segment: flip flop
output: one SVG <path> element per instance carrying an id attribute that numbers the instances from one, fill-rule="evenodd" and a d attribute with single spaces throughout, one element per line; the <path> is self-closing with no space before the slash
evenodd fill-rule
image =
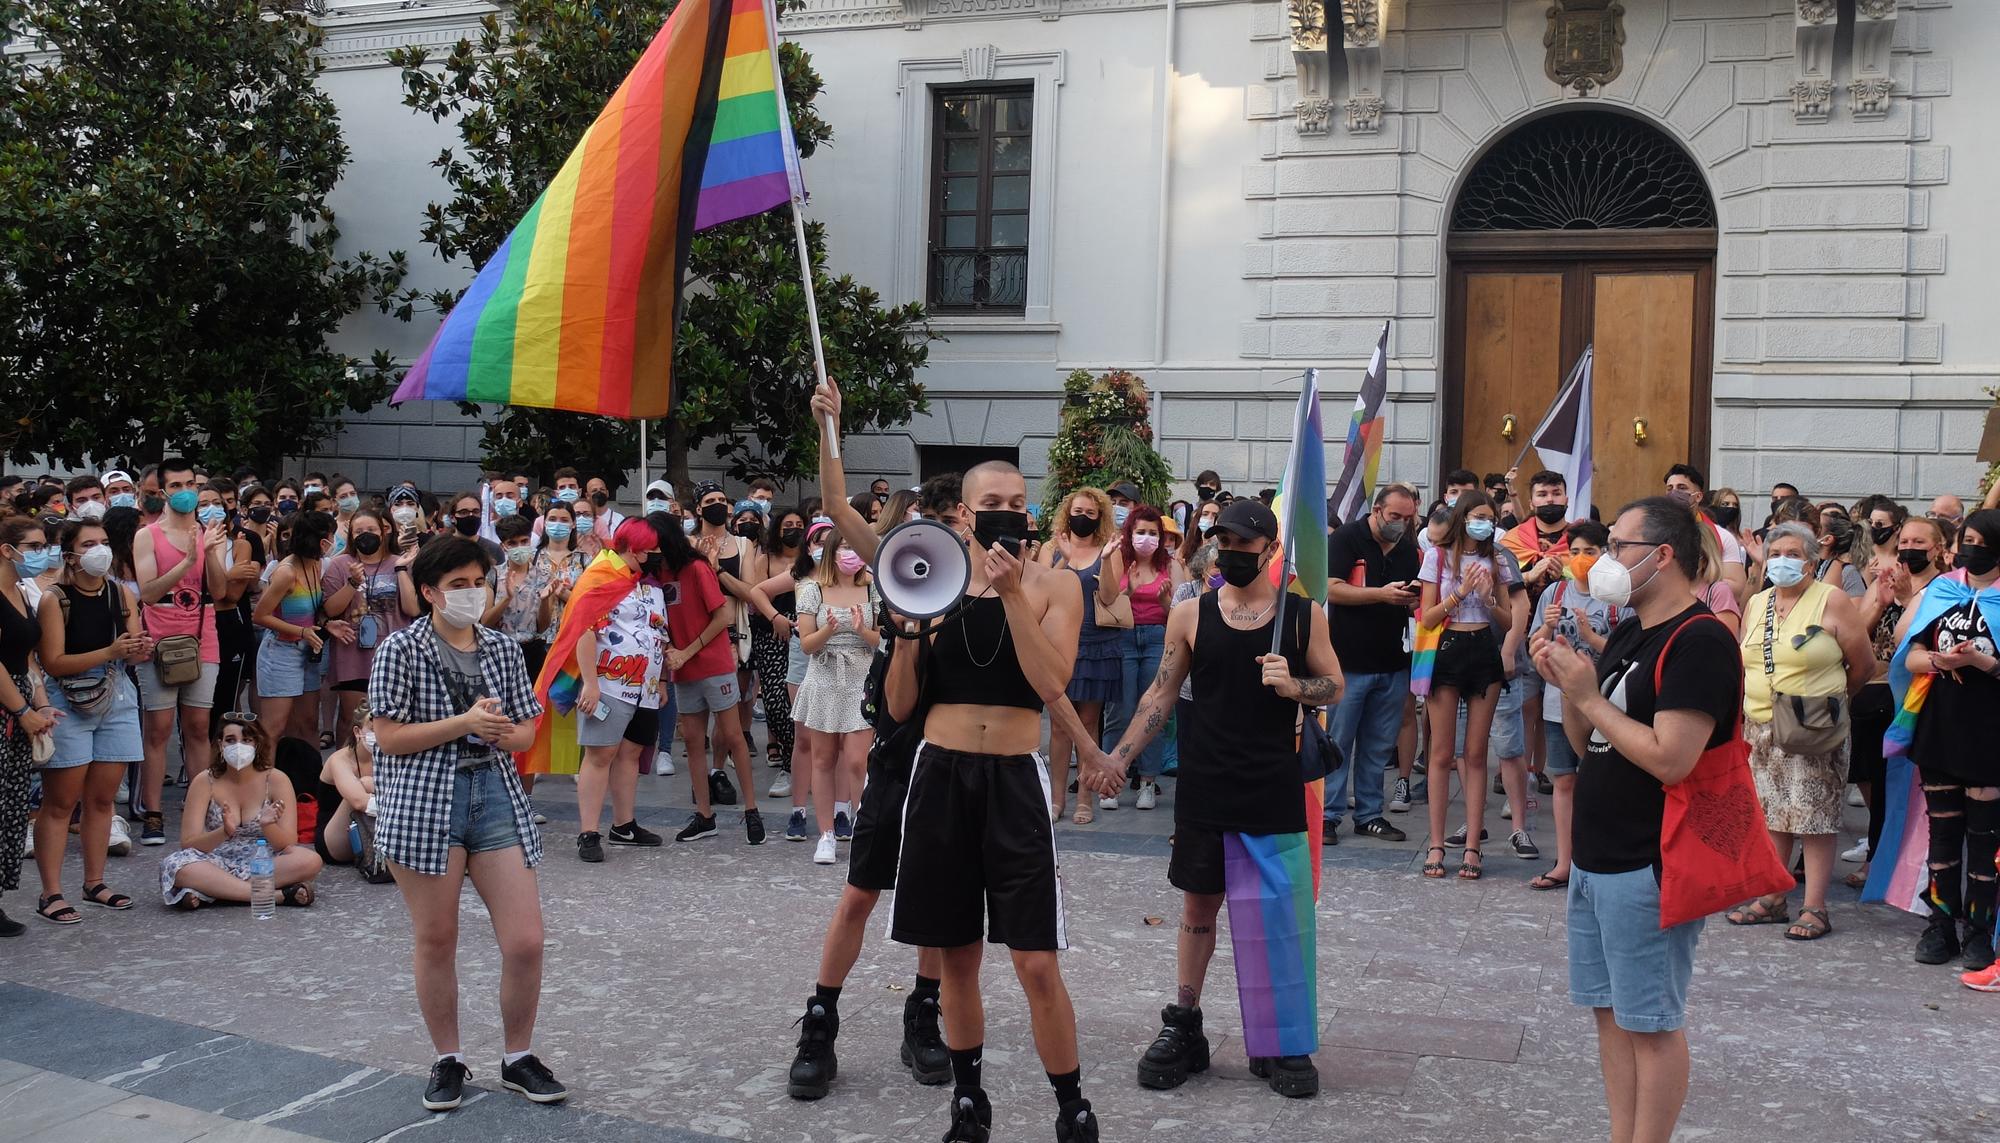
<path id="1" fill-rule="evenodd" d="M 1544 873 L 1531 880 L 1528 884 L 1531 889 L 1539 891 L 1547 891 L 1566 887 L 1569 883 L 1569 877 L 1555 878 L 1548 873 Z"/>

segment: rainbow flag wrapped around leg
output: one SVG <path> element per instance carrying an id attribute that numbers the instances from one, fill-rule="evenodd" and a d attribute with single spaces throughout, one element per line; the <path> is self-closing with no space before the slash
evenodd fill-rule
<path id="1" fill-rule="evenodd" d="M 1224 833 L 1225 892 L 1244 1028 L 1246 1054 L 1254 1058 L 1311 1055 L 1317 1048 L 1316 924 L 1314 886 L 1316 870 L 1310 869 L 1308 834 L 1255 835 Z"/>
<path id="2" fill-rule="evenodd" d="M 546 711 L 538 721 L 535 744 L 517 760 L 517 767 L 527 774 L 575 773 L 580 764 L 580 751 L 575 762 L 565 756 L 576 749 L 573 713 L 582 684 L 576 661 L 576 646 L 583 633 L 596 629 L 637 584 L 638 571 L 607 548 L 578 576 L 536 685 L 536 693 Z M 564 749 L 556 747 L 555 723 L 565 720 L 569 729 Z M 569 769 L 557 769 L 558 763 L 566 763 Z"/>

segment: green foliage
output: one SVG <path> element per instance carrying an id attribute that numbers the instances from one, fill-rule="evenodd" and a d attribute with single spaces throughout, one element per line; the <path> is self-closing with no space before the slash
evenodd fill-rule
<path id="1" fill-rule="evenodd" d="M 463 258 L 475 268 L 490 258 L 553 176 L 667 18 L 672 0 L 595 4 L 563 0 L 519 0 L 507 20 L 487 15 L 476 43 L 462 40 L 437 62 L 422 48 L 399 49 L 389 59 L 403 69 L 404 103 L 435 119 L 457 121 L 460 144 L 434 161 L 452 187 L 452 199 L 427 207 L 422 237 L 446 259 Z M 817 438 L 808 405 L 814 381 L 803 290 L 789 213 L 779 210 L 699 232 L 690 246 L 686 301 L 674 358 L 683 400 L 672 418 L 652 423 L 652 443 L 666 451 L 668 478 L 686 484 L 690 449 L 714 444 L 738 480 L 757 472 L 786 477 L 808 474 L 816 460 Z M 828 369 L 841 380 L 848 432 L 899 424 L 927 407 L 916 373 L 926 359 L 929 332 L 921 305 L 884 308 L 874 291 L 824 271 L 824 230 L 812 223 L 807 231 Z M 561 464 L 603 466 L 613 482 L 637 454 L 637 423 L 552 410 L 505 407 L 486 426 L 482 446 L 489 467 L 521 466 L 547 480 Z M 786 42 L 779 54 L 793 130 L 801 156 L 809 156 L 833 134 L 812 104 L 823 84 L 805 52 Z M 446 313 L 460 290 L 407 298 Z"/>
<path id="2" fill-rule="evenodd" d="M 404 255 L 335 257 L 339 234 L 326 200 L 348 158 L 333 103 L 315 84 L 320 33 L 300 6 L 239 0 L 36 0 L 32 7 L 9 0 L 0 6 L 0 43 L 21 36 L 49 54 L 11 57 L 0 76 L 0 390 L 8 395 L 0 446 L 16 462 L 44 452 L 60 465 L 151 460 L 184 449 L 220 469 L 247 463 L 266 471 L 336 432 L 342 412 L 367 410 L 380 396 L 381 380 L 325 344 L 343 319 L 369 302 L 386 307 L 404 275 Z"/>
<path id="3" fill-rule="evenodd" d="M 1064 380 L 1065 401 L 1058 432 L 1049 449 L 1049 477 L 1045 484 L 1044 520 L 1056 520 L 1064 496 L 1081 487 L 1107 488 L 1118 481 L 1130 481 L 1138 487 L 1146 504 L 1163 504 L 1173 472 L 1156 450 L 1150 418 L 1150 397 L 1142 378 L 1123 369 L 1096 376 L 1079 368 Z"/>

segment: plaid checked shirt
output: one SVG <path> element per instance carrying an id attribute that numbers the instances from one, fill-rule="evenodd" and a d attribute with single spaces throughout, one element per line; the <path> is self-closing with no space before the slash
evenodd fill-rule
<path id="1" fill-rule="evenodd" d="M 447 872 L 452 801 L 461 740 L 454 740 L 412 756 L 375 755 L 379 840 L 388 858 L 419 873 L 442 875 Z M 444 680 L 444 667 L 436 650 L 432 619 L 426 615 L 385 639 L 375 652 L 367 692 L 373 716 L 408 724 L 421 724 L 452 718 L 461 713 Z M 486 692 L 499 700 L 506 715 L 517 722 L 533 721 L 541 714 L 519 645 L 506 635 L 482 626 L 474 628 Z M 518 776 L 505 751 L 498 754 L 526 864 L 531 868 L 541 861 L 540 836 Z"/>

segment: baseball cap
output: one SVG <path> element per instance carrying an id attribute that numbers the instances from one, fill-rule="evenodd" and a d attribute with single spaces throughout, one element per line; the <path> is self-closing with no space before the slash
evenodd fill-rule
<path id="1" fill-rule="evenodd" d="M 671 483 L 663 479 L 656 479 L 648 484 L 645 491 L 649 499 L 656 493 L 659 498 L 674 499 L 674 490 Z"/>
<path id="2" fill-rule="evenodd" d="M 1143 503 L 1143 498 L 1138 488 L 1129 481 L 1122 481 L 1113 485 L 1107 490 L 1109 494 L 1120 496 L 1136 503 Z"/>
<path id="3" fill-rule="evenodd" d="M 1252 498 L 1238 498 L 1230 502 L 1222 511 L 1216 525 L 1241 538 L 1248 539 L 1260 536 L 1274 541 L 1278 536 L 1278 522 L 1273 512 L 1259 500 Z"/>
<path id="4" fill-rule="evenodd" d="M 100 485 L 107 486 L 116 483 L 132 484 L 136 486 L 136 481 L 127 473 L 122 470 L 109 470 L 100 477 Z"/>

